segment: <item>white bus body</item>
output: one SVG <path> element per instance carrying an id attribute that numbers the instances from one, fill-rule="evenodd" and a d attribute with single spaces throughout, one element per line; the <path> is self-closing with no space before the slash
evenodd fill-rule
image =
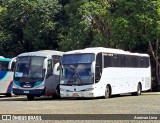
<path id="1" fill-rule="evenodd" d="M 13 92 L 16 95 L 27 95 L 28 100 L 33 100 L 35 96 L 47 95 L 48 96 L 52 95 L 53 97 L 57 97 L 59 94 L 59 81 L 60 75 L 59 77 L 60 72 L 60 68 L 59 68 L 61 56 L 63 55 L 63 52 L 50 50 L 43 50 L 41 51 L 31 52 L 23 53 L 17 56 L 16 63 L 16 68 L 14 73 Z"/>
<path id="2" fill-rule="evenodd" d="M 88 48 L 80 50 L 76 50 L 67 52 L 63 55 L 61 67 L 62 67 L 61 73 L 60 88 L 60 93 L 61 97 L 101 97 L 108 98 L 112 95 L 127 93 L 130 93 L 134 95 L 140 95 L 142 91 L 146 91 L 151 89 L 151 71 L 149 55 L 145 54 L 133 53 L 126 51 L 115 49 L 99 47 L 93 48 Z"/>

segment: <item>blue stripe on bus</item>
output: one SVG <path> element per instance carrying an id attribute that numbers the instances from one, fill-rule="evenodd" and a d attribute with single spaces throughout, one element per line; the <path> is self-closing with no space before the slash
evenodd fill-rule
<path id="1" fill-rule="evenodd" d="M 35 82 L 34 87 L 39 85 L 44 81 L 37 81 L 39 82 Z M 14 81 L 14 85 L 15 84 L 18 86 L 20 86 L 20 82 L 18 81 Z M 25 84 L 25 83 L 26 82 L 22 83 Z"/>
<path id="2" fill-rule="evenodd" d="M 8 72 L 6 71 L 0 71 L 0 80 L 3 80 L 8 74 Z"/>
<path id="3" fill-rule="evenodd" d="M 14 81 L 14 85 L 15 84 L 18 86 L 20 86 L 19 81 Z"/>
<path id="4" fill-rule="evenodd" d="M 0 58 L 0 61 L 11 61 L 11 59 L 9 58 Z"/>

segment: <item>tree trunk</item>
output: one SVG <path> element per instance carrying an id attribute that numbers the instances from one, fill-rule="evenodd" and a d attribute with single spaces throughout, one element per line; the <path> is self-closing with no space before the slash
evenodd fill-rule
<path id="1" fill-rule="evenodd" d="M 160 84 L 160 64 L 158 60 L 158 47 L 159 43 L 157 42 L 159 42 L 157 38 L 156 45 L 156 51 L 154 52 L 151 42 L 149 40 L 149 48 L 153 58 L 154 58 L 154 60 L 156 64 L 155 66 L 156 66 L 155 70 L 156 68 L 156 80 L 159 82 L 157 82 L 159 86 Z"/>

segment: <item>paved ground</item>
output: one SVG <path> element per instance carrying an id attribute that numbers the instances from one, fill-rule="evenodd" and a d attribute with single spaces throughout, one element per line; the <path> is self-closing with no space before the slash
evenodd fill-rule
<path id="1" fill-rule="evenodd" d="M 51 97 L 45 97 L 37 98 L 33 101 L 28 101 L 26 97 L 22 96 L 8 98 L 3 96 L 0 97 L 0 114 L 160 114 L 160 93 L 144 93 L 140 96 L 134 96 L 128 95 L 114 96 L 113 98 L 107 99 L 83 99 L 85 100 L 79 99 L 51 99 Z M 113 121 L 106 121 L 109 122 L 129 122 L 127 121 L 121 120 L 119 121 L 115 120 Z M 86 121 L 89 122 L 106 122 L 105 120 L 101 120 L 99 121 L 95 120 L 93 121 Z M 138 122 L 152 122 L 149 120 L 138 120 Z M 66 121 L 69 122 L 82 122 L 80 121 L 76 121 L 72 120 L 70 121 Z M 61 120 L 59 121 L 55 121 L 57 122 L 67 122 Z M 45 121 L 48 122 L 54 122 L 52 121 Z M 130 122 L 134 122 L 136 121 L 132 121 Z M 156 122 L 158 123 L 158 121 L 154 121 Z"/>

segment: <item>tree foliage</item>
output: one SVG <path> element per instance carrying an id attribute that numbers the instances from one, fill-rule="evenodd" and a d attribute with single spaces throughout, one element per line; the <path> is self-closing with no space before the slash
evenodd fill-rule
<path id="1" fill-rule="evenodd" d="M 36 50 L 43 49 L 54 49 L 58 48 L 58 40 L 59 42 L 58 36 L 57 19 L 57 15 L 61 8 L 61 6 L 59 5 L 57 0 L 6 0 L 1 3 L 0 20 L 0 42 L 1 54 L 8 55 L 14 55 L 23 52 Z"/>
<path id="2" fill-rule="evenodd" d="M 109 23 L 110 19 L 109 17 L 110 13 L 106 10 L 110 7 L 109 6 L 108 2 L 104 1 L 96 1 L 80 0 L 82 1 L 76 0 L 70 0 L 70 3 L 65 6 L 65 9 L 69 18 L 68 21 L 68 25 L 65 27 L 67 30 L 68 31 L 60 43 L 61 49 L 65 50 L 69 50 L 82 48 L 92 46 L 100 46 L 102 45 L 107 46 L 107 44 L 105 40 L 108 40 L 109 42 L 110 32 L 110 24 Z M 108 29 L 105 29 L 106 26 L 108 26 Z M 108 32 L 105 31 L 107 30 Z"/>

